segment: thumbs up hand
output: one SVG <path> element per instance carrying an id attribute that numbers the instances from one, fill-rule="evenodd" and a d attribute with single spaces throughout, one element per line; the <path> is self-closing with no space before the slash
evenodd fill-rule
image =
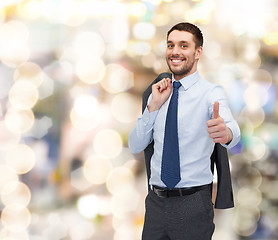
<path id="1" fill-rule="evenodd" d="M 227 144 L 228 143 L 232 140 L 233 136 L 231 131 L 226 125 L 224 121 L 224 119 L 219 116 L 219 102 L 215 102 L 213 106 L 213 115 L 211 120 L 207 121 L 207 126 L 208 126 L 207 130 L 209 134 L 209 137 L 212 138 L 215 143 Z"/>

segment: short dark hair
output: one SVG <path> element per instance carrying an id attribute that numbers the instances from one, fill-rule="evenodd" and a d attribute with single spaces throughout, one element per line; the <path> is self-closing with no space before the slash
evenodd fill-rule
<path id="1" fill-rule="evenodd" d="M 167 33 L 167 41 L 169 36 L 169 35 L 172 31 L 176 30 L 189 32 L 194 35 L 194 40 L 196 47 L 197 48 L 201 46 L 203 46 L 203 35 L 201 31 L 197 26 L 187 22 L 182 22 L 173 26 Z"/>

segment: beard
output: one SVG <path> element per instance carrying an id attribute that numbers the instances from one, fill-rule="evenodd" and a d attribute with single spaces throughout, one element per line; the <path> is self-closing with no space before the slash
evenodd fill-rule
<path id="1" fill-rule="evenodd" d="M 194 56 L 191 57 L 186 59 L 187 58 L 183 58 L 182 65 L 178 66 L 174 66 L 171 62 L 171 59 L 172 57 L 175 58 L 174 56 L 171 56 L 167 58 L 167 64 L 170 70 L 173 74 L 175 77 L 175 78 L 179 77 L 179 79 L 180 79 L 186 76 L 190 73 L 194 66 L 196 61 Z"/>

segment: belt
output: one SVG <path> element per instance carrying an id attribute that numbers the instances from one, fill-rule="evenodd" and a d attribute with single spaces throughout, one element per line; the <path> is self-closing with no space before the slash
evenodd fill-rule
<path id="1" fill-rule="evenodd" d="M 167 189 L 169 188 L 157 187 L 159 186 L 151 185 L 151 187 L 152 191 L 158 196 L 162 198 L 175 197 L 179 196 L 183 196 L 192 194 L 201 190 L 209 187 L 210 185 L 211 184 L 207 184 L 205 185 L 192 187 L 180 188 L 175 188 L 171 190 Z"/>

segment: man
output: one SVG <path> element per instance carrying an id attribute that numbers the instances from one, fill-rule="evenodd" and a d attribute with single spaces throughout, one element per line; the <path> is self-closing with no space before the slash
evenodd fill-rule
<path id="1" fill-rule="evenodd" d="M 211 157 L 216 143 L 217 144 L 229 149 L 237 144 L 240 138 L 240 130 L 230 111 L 223 88 L 218 85 L 210 83 L 200 77 L 197 70 L 197 65 L 203 50 L 203 37 L 199 28 L 189 23 L 179 23 L 171 28 L 167 34 L 166 61 L 172 73 L 172 79 L 166 77 L 152 85 L 152 91 L 143 114 L 137 121 L 129 136 L 129 147 L 132 153 L 138 153 L 146 149 L 152 141 L 154 142 L 150 165 L 149 191 L 146 201 L 145 221 L 142 236 L 142 240 L 210 240 L 214 231 L 213 217 L 214 217 L 210 186 L 213 180 L 213 175 L 211 169 Z"/>

